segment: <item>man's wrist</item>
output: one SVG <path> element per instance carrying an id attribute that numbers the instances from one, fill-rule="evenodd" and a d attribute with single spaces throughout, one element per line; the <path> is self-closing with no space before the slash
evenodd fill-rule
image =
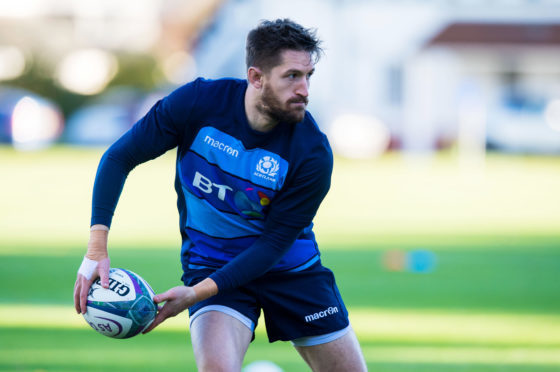
<path id="1" fill-rule="evenodd" d="M 108 232 L 109 231 L 109 227 L 105 225 L 99 224 L 95 224 L 90 227 L 90 232 L 97 231 L 104 231 Z"/>
<path id="2" fill-rule="evenodd" d="M 218 287 L 216 283 L 211 278 L 207 278 L 192 287 L 195 293 L 196 302 L 199 302 L 215 295 L 218 293 Z"/>
<path id="3" fill-rule="evenodd" d="M 87 248 L 87 252 L 85 257 L 92 260 L 99 261 L 108 257 L 107 249 L 107 245 L 109 228 L 104 225 L 99 224 L 91 226 L 90 231 L 90 237 Z"/>

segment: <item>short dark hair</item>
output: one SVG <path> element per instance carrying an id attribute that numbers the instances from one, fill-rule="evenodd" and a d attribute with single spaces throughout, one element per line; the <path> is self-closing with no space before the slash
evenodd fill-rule
<path id="1" fill-rule="evenodd" d="M 246 60 L 247 68 L 254 66 L 266 71 L 280 64 L 281 53 L 286 50 L 305 51 L 309 53 L 314 60 L 314 63 L 318 62 L 322 50 L 320 47 L 321 42 L 316 35 L 316 30 L 311 29 L 307 29 L 289 19 L 277 19 L 273 21 L 265 20 L 261 21 L 257 27 L 250 31 L 247 37 L 246 50 Z"/>

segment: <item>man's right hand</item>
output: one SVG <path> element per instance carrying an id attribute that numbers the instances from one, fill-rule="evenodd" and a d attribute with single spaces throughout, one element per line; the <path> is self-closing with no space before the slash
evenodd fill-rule
<path id="1" fill-rule="evenodd" d="M 99 277 L 103 288 L 109 288 L 109 277 L 110 259 L 107 257 L 97 262 L 97 267 L 92 275 L 89 279 L 80 273 L 78 273 L 74 288 L 74 303 L 77 313 L 85 314 L 87 306 L 87 297 L 92 283 Z"/>

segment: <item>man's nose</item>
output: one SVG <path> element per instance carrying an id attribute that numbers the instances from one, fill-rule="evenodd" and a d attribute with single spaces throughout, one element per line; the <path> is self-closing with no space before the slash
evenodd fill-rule
<path id="1" fill-rule="evenodd" d="M 308 97 L 309 91 L 308 93 L 309 87 L 309 81 L 305 78 L 301 80 L 296 89 L 295 93 L 299 95 L 304 97 Z"/>

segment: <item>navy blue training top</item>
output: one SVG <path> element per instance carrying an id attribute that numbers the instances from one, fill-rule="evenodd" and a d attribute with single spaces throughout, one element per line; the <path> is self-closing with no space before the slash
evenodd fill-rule
<path id="1" fill-rule="evenodd" d="M 263 133 L 251 130 L 245 113 L 244 98 L 248 83 L 244 80 L 230 79 L 210 80 L 198 79 L 179 88 L 153 106 L 148 113 L 106 151 L 101 160 L 94 185 L 91 223 L 109 226 L 127 175 L 136 165 L 157 157 L 171 149 L 177 147 L 175 187 L 178 197 L 182 246 L 181 254 L 183 269 L 212 268 L 217 269 L 210 277 L 216 282 L 220 291 L 241 285 L 269 271 L 300 271 L 318 261 L 319 253 L 312 229 L 312 220 L 329 189 L 333 163 L 332 153 L 326 137 L 318 128 L 312 116 L 307 112 L 302 122 L 295 124 L 280 123 L 270 132 Z"/>

